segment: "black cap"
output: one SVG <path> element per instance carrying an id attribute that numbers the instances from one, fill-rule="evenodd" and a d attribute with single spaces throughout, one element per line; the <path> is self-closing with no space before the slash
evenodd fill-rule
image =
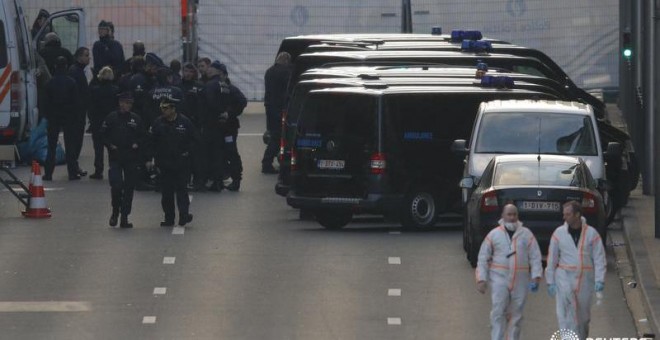
<path id="1" fill-rule="evenodd" d="M 110 29 L 110 26 L 108 22 L 104 20 L 103 20 L 101 21 L 100 21 L 98 25 L 98 29 L 105 28 Z"/>
<path id="2" fill-rule="evenodd" d="M 123 92 L 118 94 L 117 97 L 119 101 L 131 101 L 135 100 L 133 98 L 132 92 L 128 91 L 127 92 Z"/>
<path id="3" fill-rule="evenodd" d="M 225 74 L 228 75 L 228 71 L 227 70 L 226 65 L 217 60 L 216 60 L 211 63 L 210 67 L 214 68 L 221 71 Z"/>
<path id="4" fill-rule="evenodd" d="M 147 64 L 151 64 L 159 67 L 163 67 L 165 66 L 164 63 L 160 57 L 159 57 L 155 54 L 151 52 L 145 54 L 145 60 Z"/>

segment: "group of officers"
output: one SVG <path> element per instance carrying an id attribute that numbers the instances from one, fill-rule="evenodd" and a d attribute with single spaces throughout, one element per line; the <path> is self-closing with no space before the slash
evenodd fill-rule
<path id="1" fill-rule="evenodd" d="M 137 185 L 154 185 L 162 194 L 162 206 L 165 217 L 160 226 L 173 226 L 175 222 L 175 197 L 179 212 L 179 225 L 183 226 L 192 221 L 189 206 L 188 190 L 239 191 L 242 178 L 243 167 L 236 143 L 240 126 L 239 117 L 248 103 L 241 91 L 230 82 L 226 65 L 203 57 L 197 64 L 188 63 L 182 66 L 176 59 L 168 66 L 154 53 L 146 53 L 143 42 L 133 44 L 133 57 L 123 61 L 123 48 L 114 38 L 114 27 L 103 21 L 99 25 L 99 40 L 93 46 L 94 62 L 92 82 L 88 82 L 85 71 L 90 62 L 90 50 L 82 46 L 72 55 L 62 47 L 55 33 L 48 34 L 41 54 L 53 77 L 39 91 L 43 101 L 42 109 L 48 124 L 48 153 L 45 166 L 44 180 L 51 181 L 54 172 L 56 149 L 59 133 L 64 131 L 68 180 L 78 180 L 88 174 L 78 164 L 87 119 L 94 146 L 94 172 L 89 178 L 103 180 L 104 164 L 104 150 L 108 150 L 109 168 L 108 175 L 111 188 L 112 214 L 108 224 L 125 228 L 133 228 L 128 218 L 131 212 L 133 193 Z M 158 180 L 155 184 L 149 180 L 157 175 Z M 232 183 L 225 186 L 225 181 L 230 178 Z"/>
<path id="2" fill-rule="evenodd" d="M 484 295 L 490 285 L 492 308 L 490 315 L 491 325 L 491 336 L 493 340 L 520 339 L 523 311 L 528 291 L 534 292 L 538 290 L 543 273 L 541 252 L 537 241 L 533 234 L 518 218 L 518 212 L 515 205 L 510 204 L 504 207 L 499 225 L 488 234 L 481 246 L 476 271 L 477 290 Z M 604 288 L 607 263 L 603 242 L 596 229 L 588 225 L 582 214 L 582 205 L 575 201 L 570 201 L 563 206 L 563 216 L 565 223 L 554 231 L 549 244 L 545 274 L 548 294 L 556 300 L 556 313 L 560 330 L 571 331 L 581 339 L 586 339 L 589 332 L 590 315 L 594 292 L 601 295 Z"/>

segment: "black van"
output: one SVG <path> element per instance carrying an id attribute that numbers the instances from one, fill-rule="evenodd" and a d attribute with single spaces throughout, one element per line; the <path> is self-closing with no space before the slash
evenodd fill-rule
<path id="1" fill-rule="evenodd" d="M 457 185 L 461 178 L 463 169 L 462 160 L 452 154 L 450 149 L 453 139 L 469 137 L 480 102 L 498 99 L 557 99 L 553 95 L 527 90 L 482 88 L 474 86 L 398 86 L 376 85 L 374 86 L 313 90 L 306 96 L 298 122 L 295 143 L 291 157 L 292 186 L 287 197 L 288 204 L 295 208 L 306 209 L 314 212 L 319 223 L 326 228 L 342 228 L 350 222 L 354 213 L 368 213 L 379 214 L 398 219 L 407 227 L 432 227 L 439 214 L 451 210 L 460 211 L 460 189 Z"/>
<path id="2" fill-rule="evenodd" d="M 274 191 L 281 196 L 287 196 L 290 184 L 290 151 L 295 139 L 295 130 L 302 104 L 308 93 L 313 90 L 328 88 L 383 85 L 396 86 L 423 86 L 428 85 L 498 87 L 494 85 L 481 85 L 481 80 L 467 77 L 455 78 L 445 77 L 441 72 L 437 77 L 391 77 L 367 76 L 355 78 L 328 78 L 302 81 L 297 84 L 291 96 L 288 107 L 284 112 L 283 117 L 280 146 L 279 171 L 278 180 Z M 565 98 L 552 87 L 546 86 L 543 81 L 538 85 L 535 80 L 546 80 L 548 79 L 524 75 L 509 74 L 515 76 L 508 79 L 515 80 L 515 89 L 523 89 L 550 94 L 558 98 Z M 446 69 L 450 71 L 454 69 Z M 531 80 L 529 82 L 523 80 Z"/>

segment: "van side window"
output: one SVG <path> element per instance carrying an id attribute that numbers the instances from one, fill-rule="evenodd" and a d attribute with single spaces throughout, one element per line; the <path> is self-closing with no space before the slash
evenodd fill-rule
<path id="1" fill-rule="evenodd" d="M 4 21 L 0 20 L 0 68 L 4 68 L 7 66 L 8 62 L 7 45 L 6 34 L 6 30 Z"/>
<path id="2" fill-rule="evenodd" d="M 59 37 L 61 41 L 63 47 L 67 49 L 72 52 L 76 50 L 78 47 L 79 27 L 78 23 L 80 18 L 74 14 L 69 15 L 53 18 L 51 22 L 52 31 L 56 33 Z"/>

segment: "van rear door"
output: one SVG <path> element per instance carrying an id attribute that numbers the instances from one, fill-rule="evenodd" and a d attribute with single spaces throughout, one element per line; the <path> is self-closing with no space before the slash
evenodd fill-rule
<path id="1" fill-rule="evenodd" d="M 377 149 L 378 101 L 376 96 L 365 94 L 321 92 L 312 92 L 305 103 L 299 120 L 295 151 L 297 172 L 295 186 L 298 195 L 321 197 L 333 196 L 348 197 L 364 197 L 366 192 L 371 159 Z"/>

